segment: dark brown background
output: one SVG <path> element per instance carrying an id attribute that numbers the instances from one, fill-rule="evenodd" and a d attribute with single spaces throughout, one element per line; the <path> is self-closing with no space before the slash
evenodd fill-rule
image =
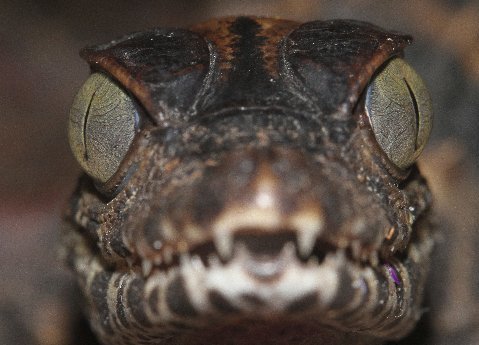
<path id="1" fill-rule="evenodd" d="M 436 119 L 431 148 L 449 136 L 453 145 L 465 148 L 466 160 L 472 161 L 475 168 L 479 168 L 479 118 L 477 114 L 479 107 L 479 4 L 477 0 L 449 1 L 445 0 L 393 1 L 344 0 L 340 1 L 299 0 L 189 1 L 184 0 L 131 2 L 125 0 L 87 1 L 12 1 L 0 0 L 0 344 L 60 344 L 67 341 L 57 325 L 65 321 L 64 305 L 49 297 L 72 289 L 55 259 L 62 209 L 74 186 L 79 170 L 69 151 L 66 130 L 68 110 L 74 95 L 88 75 L 88 67 L 78 56 L 79 49 L 88 44 L 101 43 L 126 33 L 158 26 L 183 26 L 212 17 L 239 14 L 276 16 L 303 21 L 316 19 L 351 18 L 369 21 L 384 27 L 412 34 L 416 43 L 406 51 L 408 58 L 430 87 L 436 112 Z M 12 324 L 22 330 L 13 337 Z"/>

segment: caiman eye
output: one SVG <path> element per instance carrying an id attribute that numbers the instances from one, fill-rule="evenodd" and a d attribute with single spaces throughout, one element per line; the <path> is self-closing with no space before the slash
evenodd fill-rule
<path id="1" fill-rule="evenodd" d="M 398 168 L 404 169 L 412 165 L 423 149 L 429 137 L 432 126 L 432 106 L 429 94 L 423 81 L 413 69 L 402 58 L 394 58 L 388 62 L 376 75 L 369 84 L 366 95 L 366 111 L 377 142 L 388 157 Z"/>
<path id="2" fill-rule="evenodd" d="M 100 73 L 94 73 L 86 81 L 76 96 L 70 111 L 69 124 L 69 139 L 72 150 L 77 160 L 85 172 L 100 183 L 105 183 L 116 173 L 129 150 L 139 127 L 139 115 L 138 108 L 134 100 L 112 80 Z"/>

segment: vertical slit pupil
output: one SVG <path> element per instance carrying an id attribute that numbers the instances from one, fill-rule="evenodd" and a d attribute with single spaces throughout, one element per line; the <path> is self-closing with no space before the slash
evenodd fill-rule
<path id="1" fill-rule="evenodd" d="M 92 104 L 94 98 L 96 93 L 96 90 L 95 90 L 92 95 L 89 103 L 84 117 L 83 128 L 83 138 L 84 152 L 84 156 L 85 160 L 88 160 L 89 159 L 88 155 L 87 146 L 87 123 Z"/>
<path id="2" fill-rule="evenodd" d="M 418 146 L 419 142 L 418 139 L 420 124 L 419 112 L 417 100 L 412 89 L 406 79 L 407 78 L 403 78 L 409 93 L 412 100 L 413 105 L 415 113 L 416 128 L 416 132 L 415 149 L 416 151 L 419 147 Z"/>

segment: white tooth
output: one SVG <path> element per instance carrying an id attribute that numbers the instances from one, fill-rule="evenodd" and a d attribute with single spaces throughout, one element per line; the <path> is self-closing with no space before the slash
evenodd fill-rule
<path id="1" fill-rule="evenodd" d="M 299 230 L 297 236 L 299 254 L 304 258 L 310 256 L 314 248 L 318 233 L 318 231 L 304 230 Z"/>
<path id="2" fill-rule="evenodd" d="M 149 260 L 144 259 L 142 262 L 142 268 L 143 276 L 146 277 L 150 274 L 153 266 L 153 263 Z"/>
<path id="3" fill-rule="evenodd" d="M 217 250 L 217 251 L 222 259 L 227 260 L 231 257 L 233 250 L 233 238 L 231 234 L 227 232 L 218 232 L 214 238 L 214 243 Z"/>
<path id="4" fill-rule="evenodd" d="M 188 253 L 182 253 L 180 256 L 179 261 L 180 259 L 180 265 L 183 267 L 191 264 L 191 259 Z"/>
<path id="5" fill-rule="evenodd" d="M 194 255 L 190 260 L 191 260 L 191 264 L 194 269 L 199 272 L 201 272 L 205 270 L 205 267 L 201 259 L 198 255 Z"/>
<path id="6" fill-rule="evenodd" d="M 306 211 L 298 213 L 289 219 L 289 222 L 292 227 L 298 229 L 297 234 L 298 248 L 299 252 L 302 257 L 307 257 L 311 255 L 317 239 L 323 228 L 323 219 L 321 216 L 321 214 L 316 211 Z"/>

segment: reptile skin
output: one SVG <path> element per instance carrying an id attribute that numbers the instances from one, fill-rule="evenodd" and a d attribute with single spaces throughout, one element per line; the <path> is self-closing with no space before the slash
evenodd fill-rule
<path id="1" fill-rule="evenodd" d="M 75 274 L 86 301 L 85 311 L 95 332 L 103 344 L 373 344 L 404 337 L 414 328 L 422 313 L 422 298 L 433 242 L 428 218 L 431 196 L 426 183 L 415 164 L 398 168 L 377 141 L 365 110 L 365 91 L 371 80 L 391 58 L 400 56 L 412 38 L 367 24 L 353 21 L 319 21 L 302 24 L 280 20 L 239 17 L 211 21 L 187 29 L 160 29 L 130 35 L 107 44 L 85 49 L 82 54 L 94 71 L 108 77 L 137 102 L 140 121 L 117 168 L 107 156 L 103 164 L 116 167 L 108 178 L 84 175 L 72 199 L 64 235 L 65 259 Z M 84 164 L 93 159 L 84 153 Z"/>

